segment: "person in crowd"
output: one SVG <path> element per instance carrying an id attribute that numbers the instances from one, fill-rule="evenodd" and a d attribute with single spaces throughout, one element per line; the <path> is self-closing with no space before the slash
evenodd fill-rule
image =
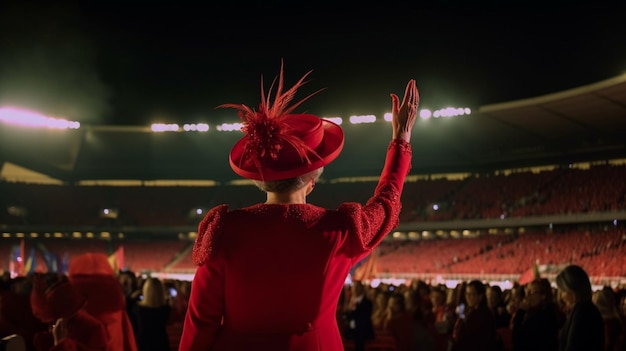
<path id="1" fill-rule="evenodd" d="M 416 119 L 419 97 L 415 80 L 408 81 L 402 103 L 396 94 L 391 94 L 392 108 L 391 138 L 379 182 L 371 198 L 364 204 L 353 202 L 341 204 L 336 210 L 326 209 L 307 203 L 307 197 L 314 188 L 325 167 L 339 156 L 344 142 L 344 133 L 339 125 L 314 115 L 294 112 L 307 98 L 291 105 L 292 100 L 310 72 L 306 74 L 289 89 L 285 89 L 282 65 L 274 98 L 263 92 L 258 110 L 242 105 L 227 104 L 220 106 L 237 109 L 242 120 L 244 136 L 230 151 L 230 166 L 238 175 L 251 180 L 266 193 L 266 201 L 241 209 L 230 209 L 228 205 L 219 205 L 210 210 L 200 224 L 192 256 L 197 268 L 192 284 L 192 288 L 179 351 L 202 350 L 343 350 L 343 341 L 337 325 L 335 311 L 342 288 L 351 268 L 370 253 L 399 223 L 400 201 L 405 179 L 411 168 L 411 132 Z M 289 283 L 288 294 L 281 291 L 285 281 Z"/>
<path id="2" fill-rule="evenodd" d="M 488 285 L 486 291 L 487 305 L 493 315 L 496 329 L 497 343 L 497 350 L 502 351 L 511 348 L 505 344 L 510 344 L 511 335 L 510 334 L 511 314 L 507 311 L 502 289 L 499 285 Z"/>
<path id="3" fill-rule="evenodd" d="M 375 331 L 379 331 L 383 330 L 383 325 L 386 318 L 388 310 L 387 311 L 388 304 L 391 294 L 386 288 L 380 286 L 375 290 L 373 312 L 372 310 L 371 317 L 372 321 Z"/>
<path id="4" fill-rule="evenodd" d="M 154 277 L 148 277 L 143 284 L 141 299 L 133 308 L 132 314 L 134 315 L 137 323 L 137 331 L 135 335 L 138 347 L 138 351 L 170 351 L 169 337 L 167 331 L 167 327 L 170 317 L 171 308 L 165 299 L 166 295 L 163 282 L 159 279 Z"/>
<path id="5" fill-rule="evenodd" d="M 486 286 L 480 280 L 472 280 L 465 286 L 465 300 L 466 306 L 459 314 L 453 331 L 451 351 L 472 351 L 476 350 L 487 351 L 495 351 L 497 347 L 496 331 L 494 317 L 487 305 L 486 296 Z"/>
<path id="6" fill-rule="evenodd" d="M 133 330 L 136 335 L 137 329 L 137 322 L 135 316 L 133 312 L 135 306 L 139 301 L 139 297 L 142 291 L 138 285 L 138 281 L 135 273 L 129 270 L 123 270 L 125 271 L 120 271 L 117 277 L 120 284 L 125 297 L 126 310 L 130 320 Z"/>
<path id="7" fill-rule="evenodd" d="M 447 304 L 447 296 L 448 294 L 445 286 L 437 286 L 432 288 L 430 294 L 432 306 L 432 313 L 428 319 L 429 329 L 435 344 L 434 351 L 447 351 L 449 347 L 453 328 L 456 321 L 456 316 L 454 310 L 454 306 Z"/>
<path id="8" fill-rule="evenodd" d="M 189 296 L 191 288 L 191 282 L 184 280 L 178 280 L 176 286 L 175 291 L 175 296 L 170 293 L 172 310 L 170 321 L 173 323 L 183 323 L 186 313 L 188 305 L 189 300 Z"/>
<path id="9" fill-rule="evenodd" d="M 406 309 L 404 293 L 396 292 L 392 292 L 389 297 L 382 329 L 391 335 L 395 343 L 395 351 L 414 351 L 415 349 L 414 323 L 412 313 Z"/>
<path id="10" fill-rule="evenodd" d="M 42 331 L 47 330 L 48 325 L 42 322 L 34 315 L 30 301 L 30 297 L 34 286 L 34 275 L 28 276 L 21 276 L 9 279 L 5 285 L 0 289 L 0 330 L 1 336 L 7 336 L 15 334 L 20 336 L 24 339 L 25 346 L 28 351 L 36 350 L 33 340 L 35 335 Z"/>
<path id="11" fill-rule="evenodd" d="M 560 351 L 572 351 L 576 350 L 595 351 L 603 351 L 605 343 L 604 336 L 604 322 L 600 312 L 596 306 L 592 303 L 592 287 L 587 272 L 581 267 L 577 265 L 568 265 L 556 276 L 556 283 L 567 312 L 567 316 L 563 326 L 560 331 L 559 348 Z"/>
<path id="12" fill-rule="evenodd" d="M 512 336 L 512 351 L 558 351 L 558 336 L 560 325 L 559 311 L 554 301 L 552 294 L 552 288 L 550 282 L 545 278 L 540 278 L 528 283 L 524 299 L 519 305 L 511 324 Z"/>
<path id="13" fill-rule="evenodd" d="M 511 314 L 507 311 L 505 301 L 504 303 L 503 293 L 501 287 L 497 285 L 491 285 L 487 287 L 486 298 L 487 296 L 487 304 L 489 308 L 493 313 L 496 326 L 496 328 L 507 328 L 510 326 L 511 318 Z"/>
<path id="14" fill-rule="evenodd" d="M 30 298 L 33 314 L 40 320 L 50 326 L 50 331 L 42 331 L 37 333 L 34 338 L 35 348 L 39 351 L 106 351 L 108 336 L 104 324 L 86 311 L 84 307 L 86 302 L 86 297 L 79 293 L 74 285 L 64 276 L 49 286 L 42 275 L 34 278 L 34 285 Z"/>
<path id="15" fill-rule="evenodd" d="M 355 351 L 364 351 L 366 342 L 375 338 L 375 331 L 372 319 L 374 304 L 367 296 L 364 284 L 360 281 L 354 281 L 352 285 L 350 301 L 344 313 L 344 317 L 347 322 L 346 338 L 353 341 Z"/>
<path id="16" fill-rule="evenodd" d="M 86 252 L 75 257 L 70 261 L 68 273 L 68 277 L 73 286 L 75 286 L 78 292 L 86 297 L 85 310 L 105 325 L 108 337 L 107 351 L 137 351 L 137 347 L 133 329 L 125 305 L 125 297 L 120 284 L 108 260 L 108 256 L 102 253 Z"/>
<path id="17" fill-rule="evenodd" d="M 417 284 L 411 284 L 408 289 L 404 292 L 406 308 L 411 315 L 413 320 L 413 331 L 415 344 L 419 346 L 420 350 L 427 351 L 432 351 L 435 347 L 435 341 L 430 329 L 431 316 L 432 314 L 430 301 L 426 302 L 423 297 L 423 289 L 421 292 Z"/>
<path id="18" fill-rule="evenodd" d="M 509 300 L 506 305 L 507 311 L 511 316 L 511 321 L 517 312 L 519 307 L 524 300 L 525 296 L 525 291 L 526 291 L 525 287 L 515 283 L 513 287 L 510 290 L 510 296 Z"/>
<path id="19" fill-rule="evenodd" d="M 616 302 L 615 292 L 609 287 L 605 287 L 594 292 L 592 297 L 592 301 L 601 313 L 604 322 L 605 336 L 605 344 L 604 351 L 624 351 L 626 346 L 624 342 L 624 338 L 626 334 L 626 330 L 621 317 L 619 314 Z"/>

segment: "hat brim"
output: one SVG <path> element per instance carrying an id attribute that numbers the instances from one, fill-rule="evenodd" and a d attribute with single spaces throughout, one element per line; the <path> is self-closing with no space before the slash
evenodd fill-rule
<path id="1" fill-rule="evenodd" d="M 239 140 L 232 149 L 229 158 L 230 166 L 236 174 L 248 179 L 263 181 L 273 181 L 287 179 L 297 177 L 323 167 L 327 165 L 337 158 L 343 149 L 344 141 L 344 134 L 342 128 L 334 122 L 323 119 L 321 119 L 324 131 L 323 138 L 319 146 L 315 148 L 316 155 L 309 155 L 309 162 L 300 159 L 287 163 L 275 163 L 270 165 L 266 165 L 260 170 L 248 162 L 244 162 L 244 158 L 246 153 L 245 146 L 248 140 L 247 135 Z"/>

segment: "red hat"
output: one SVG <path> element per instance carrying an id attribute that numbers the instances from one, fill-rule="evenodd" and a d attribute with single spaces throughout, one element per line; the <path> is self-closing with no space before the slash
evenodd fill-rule
<path id="1" fill-rule="evenodd" d="M 51 286 L 46 293 L 46 299 L 48 308 L 50 308 L 51 315 L 56 319 L 61 318 L 66 318 L 73 315 L 85 305 L 86 301 L 85 296 L 81 295 L 73 285 L 66 279 Z"/>
<path id="2" fill-rule="evenodd" d="M 45 282 L 41 281 L 35 281 L 36 283 L 30 297 L 32 311 L 35 316 L 44 323 L 51 323 L 55 321 L 59 318 L 66 318 L 73 315 L 81 309 L 86 304 L 86 297 L 80 294 L 77 290 L 68 280 L 63 279 L 42 290 L 45 286 Z"/>
<path id="3" fill-rule="evenodd" d="M 281 66 L 276 95 L 272 104 L 270 100 L 271 90 L 267 98 L 262 88 L 262 101 L 257 112 L 246 105 L 228 104 L 218 106 L 237 109 L 244 126 L 242 130 L 246 135 L 235 144 L 231 151 L 229 159 L 231 168 L 239 175 L 245 178 L 263 181 L 272 181 L 292 178 L 311 172 L 332 162 L 340 153 L 344 144 L 344 135 L 340 126 L 334 123 L 311 114 L 293 114 L 292 111 L 315 93 L 290 106 L 288 106 L 299 87 L 305 84 L 304 80 L 310 72 L 305 75 L 291 88 L 283 93 L 283 70 Z"/>
<path id="4" fill-rule="evenodd" d="M 68 268 L 68 274 L 70 277 L 80 275 L 94 275 L 98 274 L 115 276 L 115 273 L 108 260 L 108 256 L 103 253 L 93 252 L 87 252 L 73 258 Z"/>

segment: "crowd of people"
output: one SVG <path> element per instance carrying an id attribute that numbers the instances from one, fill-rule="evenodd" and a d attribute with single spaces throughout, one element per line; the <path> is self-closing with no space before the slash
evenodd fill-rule
<path id="1" fill-rule="evenodd" d="M 99 253 L 85 253 L 72 261 L 68 274 L 39 273 L 11 278 L 5 274 L 0 292 L 0 336 L 18 335 L 24 341 L 24 351 L 75 350 L 138 351 L 167 351 L 176 350 L 179 335 L 182 329 L 182 322 L 186 312 L 190 285 L 190 281 L 168 280 L 138 275 L 130 271 L 114 271 L 106 255 Z"/>
<path id="2" fill-rule="evenodd" d="M 357 281 L 346 287 L 338 309 L 338 322 L 342 329 L 346 344 L 346 350 L 389 350 L 464 351 L 473 350 L 496 351 L 554 351 L 575 350 L 626 351 L 626 289 L 607 286 L 593 290 L 587 274 L 580 266 L 569 265 L 560 272 L 555 282 L 539 277 L 524 285 L 516 284 L 511 289 L 503 289 L 498 285 L 475 280 L 463 282 L 452 288 L 419 280 L 397 286 L 385 283 L 374 286 Z"/>
<path id="3" fill-rule="evenodd" d="M 336 316 L 344 349 L 348 351 L 462 351 L 466 350 L 507 351 L 543 350 L 548 351 L 575 350 L 626 351 L 626 289 L 606 286 L 594 290 L 585 271 L 579 266 L 571 265 L 564 268 L 554 281 L 539 277 L 523 285 L 517 283 L 510 289 L 478 280 L 463 282 L 454 287 L 418 280 L 396 285 L 385 283 L 374 285 L 365 281 L 355 281 L 345 285 L 337 305 Z M 86 253 L 74 261 L 69 274 L 37 274 L 13 278 L 5 276 L 0 293 L 0 337 L 18 336 L 24 341 L 24 351 L 76 350 L 177 351 L 188 306 L 192 282 L 143 276 L 130 271 L 114 271 L 105 256 L 97 253 Z"/>

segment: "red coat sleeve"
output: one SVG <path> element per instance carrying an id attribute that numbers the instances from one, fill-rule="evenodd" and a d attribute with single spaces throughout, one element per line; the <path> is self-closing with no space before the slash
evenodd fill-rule
<path id="1" fill-rule="evenodd" d="M 401 209 L 401 195 L 405 179 L 411 168 L 412 150 L 410 144 L 404 140 L 396 139 L 391 141 L 388 148 L 384 167 L 378 184 L 373 195 L 364 206 L 357 203 L 345 203 L 339 206 L 339 211 L 345 213 L 351 221 L 351 242 L 352 252 L 355 262 L 366 256 L 376 246 L 399 224 L 399 216 Z"/>

